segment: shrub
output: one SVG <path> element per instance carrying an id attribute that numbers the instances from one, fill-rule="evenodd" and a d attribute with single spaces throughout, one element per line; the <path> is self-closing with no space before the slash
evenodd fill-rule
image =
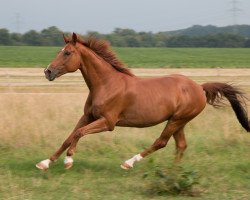
<path id="1" fill-rule="evenodd" d="M 177 166 L 172 167 L 174 168 L 163 170 L 157 167 L 154 171 L 146 173 L 143 177 L 148 180 L 149 184 L 148 182 L 147 194 L 152 195 L 161 195 L 159 196 L 168 195 L 179 195 L 196 196 L 200 195 L 201 191 L 194 187 L 199 185 L 199 176 L 197 172 L 192 170 L 185 170 L 181 167 Z"/>

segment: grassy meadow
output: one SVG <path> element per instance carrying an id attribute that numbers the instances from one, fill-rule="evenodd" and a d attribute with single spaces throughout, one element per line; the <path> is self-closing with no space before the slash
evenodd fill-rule
<path id="1" fill-rule="evenodd" d="M 250 48 L 113 48 L 113 49 L 121 60 L 129 67 L 134 68 L 209 68 L 250 68 Z M 0 67 L 44 67 L 48 65 L 55 56 L 57 52 L 62 48 L 59 47 L 37 47 L 17 46 L 19 47 L 11 46 L 0 46 Z"/>
<path id="2" fill-rule="evenodd" d="M 23 199 L 48 200 L 52 199 L 129 200 L 140 200 L 151 199 L 158 200 L 169 199 L 173 200 L 192 199 L 208 199 L 219 200 L 223 199 L 246 200 L 250 199 L 250 135 L 241 128 L 229 105 L 221 109 L 215 109 L 209 106 L 185 128 L 188 145 L 184 158 L 180 164 L 181 173 L 188 172 L 196 173 L 198 177 L 197 184 L 193 187 L 196 192 L 191 195 L 184 194 L 175 194 L 159 195 L 152 191 L 152 183 L 154 187 L 162 184 L 162 180 L 153 177 L 157 170 L 172 174 L 174 169 L 178 167 L 173 165 L 175 146 L 172 138 L 167 147 L 156 152 L 135 165 L 132 170 L 124 171 L 119 167 L 122 162 L 151 145 L 159 135 L 165 124 L 143 129 L 129 128 L 117 128 L 112 132 L 108 132 L 87 136 L 79 142 L 73 168 L 67 171 L 63 167 L 63 156 L 47 171 L 43 172 L 35 168 L 35 164 L 41 160 L 45 159 L 56 150 L 71 131 L 83 112 L 83 104 L 86 99 L 88 91 L 81 77 L 73 74 L 61 78 L 53 82 L 47 82 L 44 78 L 41 69 L 31 72 L 27 69 L 20 69 L 19 74 L 16 70 L 13 76 L 9 72 L 8 77 L 0 73 L 0 157 L 0 199 L 7 199 L 18 200 Z M 227 82 L 232 80 L 250 94 L 250 79 L 243 70 L 238 76 L 212 76 L 196 75 L 191 78 L 200 82 L 212 80 Z M 192 181 L 192 177 L 188 175 L 186 183 Z"/>

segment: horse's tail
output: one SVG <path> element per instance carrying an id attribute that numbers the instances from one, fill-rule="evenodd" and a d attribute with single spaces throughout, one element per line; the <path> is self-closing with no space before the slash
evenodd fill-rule
<path id="1" fill-rule="evenodd" d="M 236 88 L 231 85 L 223 83 L 219 83 L 215 82 L 217 83 L 206 83 L 202 84 L 203 89 L 206 93 L 207 103 L 214 106 L 214 107 L 218 107 L 221 105 L 223 97 L 226 97 L 230 103 L 236 115 L 238 120 L 244 129 L 248 132 L 250 132 L 250 123 L 248 119 L 248 116 L 245 101 L 244 101 L 246 98 L 244 94 L 240 90 Z"/>

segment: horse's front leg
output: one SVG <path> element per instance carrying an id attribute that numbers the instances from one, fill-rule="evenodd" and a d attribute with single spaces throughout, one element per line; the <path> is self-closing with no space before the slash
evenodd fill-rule
<path id="1" fill-rule="evenodd" d="M 71 143 L 69 148 L 67 152 L 67 155 L 64 161 L 65 167 L 67 169 L 71 168 L 73 165 L 73 161 L 72 157 L 75 152 L 77 143 L 81 137 L 85 136 L 85 135 L 97 133 L 110 130 L 113 130 L 114 127 L 110 127 L 110 126 L 108 122 L 105 118 L 101 118 L 81 128 L 77 129 L 74 135 Z"/>
<path id="2" fill-rule="evenodd" d="M 83 115 L 78 122 L 72 133 L 69 136 L 63 143 L 59 149 L 48 159 L 42 161 L 37 164 L 36 165 L 37 168 L 43 170 L 45 170 L 49 168 L 49 164 L 50 164 L 59 158 L 59 157 L 70 145 L 73 137 L 77 129 L 86 125 L 90 123 L 91 121 L 90 117 L 86 115 Z"/>

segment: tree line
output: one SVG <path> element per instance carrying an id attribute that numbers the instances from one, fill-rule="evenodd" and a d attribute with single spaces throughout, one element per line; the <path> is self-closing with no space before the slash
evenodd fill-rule
<path id="1" fill-rule="evenodd" d="M 236 48 L 250 48 L 250 38 L 243 36 L 239 34 L 227 33 L 215 33 L 199 36 L 182 35 L 178 34 L 175 35 L 164 32 L 153 33 L 151 32 L 137 32 L 132 29 L 125 29 L 117 28 L 111 33 L 107 34 L 103 34 L 96 32 L 89 32 L 85 35 L 82 35 L 82 38 L 92 36 L 103 39 L 108 40 L 112 46 L 117 47 L 201 47 Z M 9 30 L 5 29 L 4 28 L 0 29 L 0 45 L 9 45 L 17 46 L 21 45 L 40 46 L 62 46 L 64 43 L 62 37 L 63 31 L 54 26 L 42 30 L 40 32 L 33 30 L 31 30 L 23 34 L 19 33 L 10 33 Z M 63 33 L 65 34 L 71 35 L 71 33 Z"/>

